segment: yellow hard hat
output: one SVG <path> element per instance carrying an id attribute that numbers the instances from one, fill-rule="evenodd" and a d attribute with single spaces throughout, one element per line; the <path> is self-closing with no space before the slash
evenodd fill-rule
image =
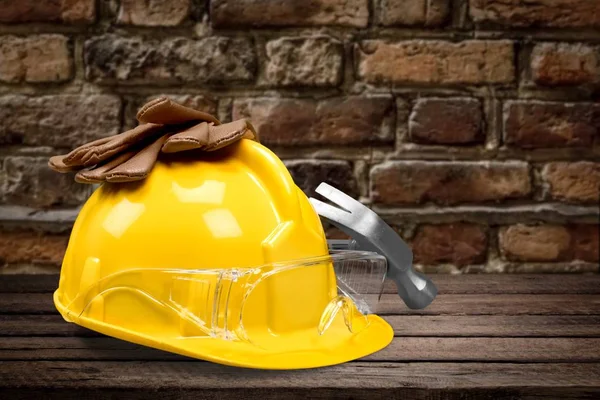
<path id="1" fill-rule="evenodd" d="M 294 183 L 284 164 L 267 148 L 252 139 L 243 138 L 225 148 L 196 155 L 162 155 L 145 179 L 126 183 L 103 183 L 84 205 L 74 225 L 62 267 L 59 286 L 54 295 L 55 306 L 66 320 L 113 337 L 183 355 L 235 366 L 272 369 L 310 368 L 340 363 L 366 356 L 387 346 L 393 338 L 393 330 L 384 320 L 373 314 L 366 314 L 355 298 L 338 291 L 335 274 L 349 268 L 367 268 L 379 282 L 385 273 L 385 258 L 363 252 L 330 253 L 319 217 L 305 195 Z"/>

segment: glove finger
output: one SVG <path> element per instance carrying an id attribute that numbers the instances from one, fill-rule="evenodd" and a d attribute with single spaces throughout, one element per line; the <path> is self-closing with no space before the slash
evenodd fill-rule
<path id="1" fill-rule="evenodd" d="M 171 153 L 195 149 L 201 148 L 205 146 L 209 143 L 209 126 L 205 121 L 190 128 L 169 137 L 166 141 L 162 148 L 162 152 L 167 153 Z"/>
<path id="2" fill-rule="evenodd" d="M 140 151 L 127 161 L 119 165 L 106 173 L 106 182 L 130 182 L 144 179 L 152 170 L 156 162 L 159 153 L 166 139 L 166 134 L 157 139 L 152 143 Z"/>
<path id="3" fill-rule="evenodd" d="M 217 125 L 221 123 L 214 116 L 182 105 L 174 102 L 170 99 L 166 97 L 161 97 L 147 103 L 141 108 L 137 114 L 137 118 L 140 123 L 173 124 L 179 124 L 194 121 L 202 121 L 211 122 Z"/>
<path id="4" fill-rule="evenodd" d="M 65 155 L 60 155 L 51 157 L 48 164 L 53 169 L 59 172 L 67 172 L 79 169 L 80 167 L 79 162 L 82 156 L 92 147 L 104 144 L 111 140 L 117 135 L 113 135 L 108 137 L 102 138 L 78 147 Z"/>
<path id="5" fill-rule="evenodd" d="M 116 154 L 120 153 L 128 149 L 153 136 L 160 134 L 161 132 L 162 125 L 152 124 L 144 124 L 138 126 L 135 128 L 122 133 L 114 137 L 112 140 L 101 145 L 90 148 L 80 159 L 80 163 L 85 167 L 91 166 L 99 163 L 112 157 Z"/>
<path id="6" fill-rule="evenodd" d="M 254 133 L 249 127 L 247 121 L 243 119 L 216 126 L 209 126 L 209 143 L 204 150 L 211 151 L 217 150 L 226 146 L 245 137 L 252 139 L 254 139 Z"/>
<path id="7" fill-rule="evenodd" d="M 260 139 L 258 133 L 254 127 L 250 122 L 251 121 L 246 120 L 247 131 L 245 132 L 244 137 L 245 138 L 253 140 L 260 143 Z"/>
<path id="8" fill-rule="evenodd" d="M 105 181 L 107 173 L 111 170 L 132 158 L 136 153 L 136 151 L 131 151 L 121 154 L 114 158 L 109 160 L 105 163 L 97 167 L 85 170 L 79 171 L 75 176 L 75 181 L 79 183 L 100 183 Z"/>
<path id="9" fill-rule="evenodd" d="M 54 156 L 50 158 L 48 162 L 48 166 L 53 170 L 57 172 L 64 173 L 75 171 L 79 169 L 79 167 L 75 166 L 68 166 L 64 164 L 64 158 L 67 156 L 63 155 L 57 155 L 59 156 Z"/>

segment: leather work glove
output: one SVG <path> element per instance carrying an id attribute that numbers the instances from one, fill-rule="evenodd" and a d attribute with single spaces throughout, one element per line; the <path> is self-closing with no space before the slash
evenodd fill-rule
<path id="1" fill-rule="evenodd" d="M 77 148 L 67 154 L 51 157 L 48 164 L 50 168 L 61 173 L 78 171 L 74 179 L 80 183 L 127 182 L 142 180 L 150 173 L 158 158 L 160 153 L 175 153 L 191 150 L 214 151 L 229 145 L 243 138 L 258 140 L 258 136 L 250 123 L 243 119 L 224 124 L 220 123 L 214 116 L 179 104 L 166 97 L 161 97 L 145 104 L 137 114 L 137 119 L 141 124 L 134 128 L 122 133 L 93 141 Z"/>

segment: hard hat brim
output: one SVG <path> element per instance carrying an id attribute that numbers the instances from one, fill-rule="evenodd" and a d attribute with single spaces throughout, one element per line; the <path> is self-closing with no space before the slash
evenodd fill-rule
<path id="1" fill-rule="evenodd" d="M 318 343 L 309 351 L 296 351 L 292 352 L 270 351 L 258 347 L 250 343 L 229 341 L 211 337 L 170 338 L 150 336 L 84 316 L 73 318 L 68 309 L 60 300 L 60 289 L 54 293 L 54 302 L 57 309 L 67 321 L 109 336 L 130 342 L 185 356 L 232 366 L 248 368 L 281 370 L 314 368 L 334 365 L 358 359 L 374 353 L 384 348 L 392 341 L 394 334 L 392 327 L 381 318 L 373 314 L 367 316 L 369 324 L 364 329 L 353 335 L 347 340 L 339 342 L 338 346 L 332 348 L 329 343 L 320 347 Z"/>

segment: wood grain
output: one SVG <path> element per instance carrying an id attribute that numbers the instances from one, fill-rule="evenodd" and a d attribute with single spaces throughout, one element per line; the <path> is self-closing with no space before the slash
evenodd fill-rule
<path id="1" fill-rule="evenodd" d="M 600 316 L 523 315 L 511 316 L 432 316 L 404 315 L 402 316 L 385 316 L 384 318 L 394 329 L 396 336 L 462 337 L 600 337 Z M 68 337 L 72 336 L 97 337 L 103 336 L 93 331 L 65 321 L 60 315 L 0 315 L 0 336 L 45 336 Z"/>
<path id="2" fill-rule="evenodd" d="M 19 274 L 15 275 L 0 275 L 0 293 L 49 293 L 55 291 L 58 286 L 59 278 L 59 274 L 37 275 L 24 275 Z"/>
<path id="3" fill-rule="evenodd" d="M 382 296 L 381 300 L 372 311 L 381 315 L 596 315 L 600 314 L 600 295 L 552 295 L 482 294 L 464 295 L 460 294 L 438 295 L 432 304 L 423 310 L 411 310 L 406 307 L 397 296 L 388 294 Z"/>
<path id="4" fill-rule="evenodd" d="M 72 323 L 68 323 L 58 314 L 50 315 L 0 315 L 0 336 L 46 336 L 65 337 L 74 336 L 97 337 L 102 336 L 101 334 L 90 330 Z"/>
<path id="5" fill-rule="evenodd" d="M 422 316 L 410 315 L 408 316 L 385 316 L 384 318 L 394 329 L 396 336 L 462 337 L 600 337 L 600 316 L 526 315 L 507 316 L 501 315 L 451 316 Z"/>
<path id="6" fill-rule="evenodd" d="M 275 371 L 245 370 L 202 362 L 92 362 L 88 361 L 74 362 L 65 361 L 45 362 L 14 361 L 3 363 L 0 369 L 0 387 L 7 398 L 25 398 L 39 394 L 44 398 L 92 398 L 107 397 L 113 394 L 137 399 L 153 397 L 170 399 L 181 398 L 203 398 L 218 399 L 227 396 L 238 399 L 321 398 L 389 399 L 396 398 L 438 399 L 481 398 L 507 399 L 522 398 L 593 398 L 599 396 L 600 364 L 456 363 L 377 363 L 357 362 L 319 369 L 296 371 Z"/>
<path id="7" fill-rule="evenodd" d="M 398 337 L 386 348 L 364 359 L 371 361 L 502 361 L 537 362 L 600 362 L 600 339 L 596 338 L 460 338 Z M 181 360 L 186 358 L 169 353 L 108 337 L 6 337 L 0 340 L 0 360 L 119 360 L 124 361 L 147 360 L 159 361 L 168 360 Z"/>
<path id="8" fill-rule="evenodd" d="M 52 301 L 52 293 L 56 286 L 58 276 L 0 278 L 0 397 L 15 399 L 42 398 L 68 399 L 122 397 L 133 399 L 227 398 L 246 399 L 347 399 L 396 398 L 441 399 L 490 398 L 498 399 L 600 398 L 600 276 L 566 275 L 529 276 L 477 275 L 459 276 L 433 275 L 441 293 L 430 307 L 423 310 L 408 310 L 395 293 L 394 285 L 388 285 L 376 310 L 394 327 L 396 337 L 388 347 L 361 360 L 333 367 L 301 371 L 262 371 L 238 369 L 192 359 L 108 337 L 64 321 L 57 313 Z"/>

